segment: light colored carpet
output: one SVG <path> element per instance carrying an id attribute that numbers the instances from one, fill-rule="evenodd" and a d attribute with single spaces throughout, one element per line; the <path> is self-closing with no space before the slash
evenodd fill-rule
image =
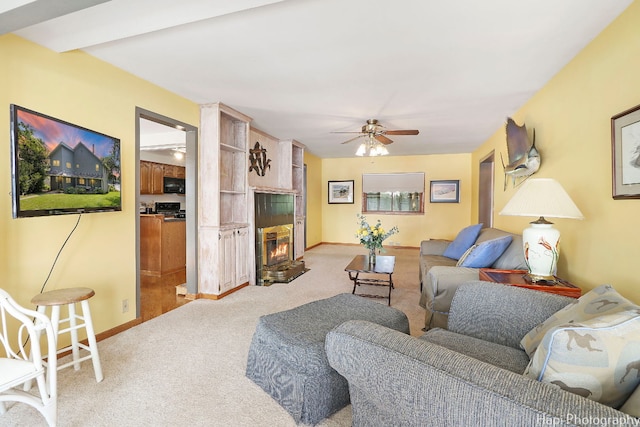
<path id="1" fill-rule="evenodd" d="M 367 253 L 361 246 L 322 245 L 305 253 L 305 262 L 310 271 L 288 284 L 274 284 L 268 287 L 249 286 L 218 301 L 197 300 L 98 343 L 104 375 L 102 383 L 96 383 L 90 361 L 83 362 L 79 372 L 69 368 L 58 372 L 58 423 L 59 427 L 115 426 L 296 426 L 292 418 L 265 392 L 245 377 L 246 360 L 251 339 L 259 316 L 292 308 L 308 302 L 351 291 L 353 286 L 344 269 L 354 255 Z M 409 316 L 412 335 L 420 336 L 424 321 L 424 310 L 419 307 L 418 249 L 390 249 L 386 255 L 396 255 L 396 265 L 391 303 Z M 8 413 L 0 416 L 0 426 L 46 426 L 44 420 L 37 411 L 24 404 L 8 403 Z M 348 406 L 320 424 L 325 427 L 351 426 L 351 407 Z M 387 300 L 376 300 L 385 305 Z"/>

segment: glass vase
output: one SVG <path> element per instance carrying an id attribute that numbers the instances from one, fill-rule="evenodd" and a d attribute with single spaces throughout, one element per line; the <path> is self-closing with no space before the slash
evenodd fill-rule
<path id="1" fill-rule="evenodd" d="M 370 248 L 369 251 L 369 258 L 368 258 L 370 267 L 371 266 L 374 266 L 376 262 L 376 253 L 375 248 Z"/>

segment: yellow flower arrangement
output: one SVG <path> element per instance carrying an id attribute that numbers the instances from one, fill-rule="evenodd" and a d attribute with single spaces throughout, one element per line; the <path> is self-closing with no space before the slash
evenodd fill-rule
<path id="1" fill-rule="evenodd" d="M 356 236 L 361 244 L 371 251 L 379 250 L 380 252 L 384 252 L 383 241 L 392 235 L 399 232 L 399 230 L 397 226 L 392 227 L 389 231 L 385 231 L 381 224 L 380 219 L 372 228 L 368 223 L 365 216 L 357 214 L 360 226 L 356 232 Z"/>

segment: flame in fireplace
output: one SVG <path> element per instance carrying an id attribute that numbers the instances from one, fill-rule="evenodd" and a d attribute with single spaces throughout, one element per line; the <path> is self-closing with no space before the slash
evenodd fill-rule
<path id="1" fill-rule="evenodd" d="M 270 259 L 277 259 L 288 256 L 288 252 L 289 246 L 288 242 L 282 242 L 284 243 L 280 243 L 271 251 L 270 252 Z"/>

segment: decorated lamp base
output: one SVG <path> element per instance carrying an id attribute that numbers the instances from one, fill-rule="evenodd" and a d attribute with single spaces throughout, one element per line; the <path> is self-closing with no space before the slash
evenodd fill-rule
<path id="1" fill-rule="evenodd" d="M 557 264 L 559 256 L 560 232 L 554 228 L 552 223 L 541 217 L 538 220 L 530 223 L 531 226 L 523 231 L 523 244 L 525 260 L 528 266 L 528 272 L 526 279 L 532 282 L 555 282 L 555 275 L 557 271 Z"/>

